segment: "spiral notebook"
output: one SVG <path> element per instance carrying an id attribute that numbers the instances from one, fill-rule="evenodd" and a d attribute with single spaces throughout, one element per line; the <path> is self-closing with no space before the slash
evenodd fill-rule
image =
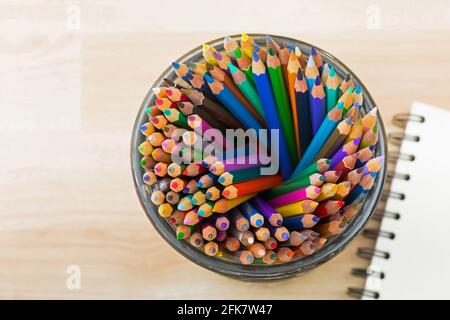
<path id="1" fill-rule="evenodd" d="M 399 114 L 394 119 L 394 123 L 406 125 L 404 133 L 390 135 L 390 141 L 402 143 L 398 154 L 394 153 L 398 159 L 376 244 L 375 249 L 360 248 L 359 254 L 372 256 L 370 267 L 364 271 L 367 277 L 364 290 L 358 292 L 363 299 L 450 299 L 450 209 L 448 205 L 450 175 L 448 169 L 450 154 L 448 139 L 450 135 L 450 112 L 423 103 L 415 102 L 409 114 Z"/>

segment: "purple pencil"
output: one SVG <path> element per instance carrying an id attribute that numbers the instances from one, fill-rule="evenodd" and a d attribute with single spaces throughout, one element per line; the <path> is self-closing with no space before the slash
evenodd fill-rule
<path id="1" fill-rule="evenodd" d="M 282 225 L 283 219 L 282 215 L 275 210 L 268 202 L 261 198 L 262 197 L 257 196 L 250 200 L 251 204 L 258 209 L 260 213 L 264 216 L 266 221 L 268 221 L 271 226 L 278 227 Z"/>
<path id="2" fill-rule="evenodd" d="M 313 200 L 318 197 L 321 191 L 321 188 L 311 185 L 312 186 L 305 187 L 285 194 L 274 198 L 269 201 L 269 204 L 274 207 L 277 207 L 290 204 L 296 202 L 307 199 Z"/>
<path id="3" fill-rule="evenodd" d="M 325 92 L 319 76 L 317 76 L 313 87 L 311 91 L 310 101 L 310 105 L 311 111 L 310 109 L 311 125 L 313 137 L 316 134 L 323 121 L 325 117 L 326 109 L 326 105 Z"/>
<path id="4" fill-rule="evenodd" d="M 211 173 L 216 175 L 220 175 L 225 172 L 235 171 L 250 168 L 263 166 L 259 160 L 257 156 L 243 156 L 245 157 L 240 157 L 228 159 L 221 161 L 217 161 L 211 165 L 209 169 Z"/>
<path id="5" fill-rule="evenodd" d="M 335 153 L 331 159 L 331 163 L 329 169 L 329 170 L 333 170 L 336 166 L 339 162 L 340 163 L 343 158 L 356 152 L 361 141 L 361 136 L 357 138 L 356 138 L 339 148 L 337 152 Z"/>

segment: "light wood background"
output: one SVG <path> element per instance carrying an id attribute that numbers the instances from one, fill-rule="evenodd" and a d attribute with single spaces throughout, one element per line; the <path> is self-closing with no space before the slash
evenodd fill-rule
<path id="1" fill-rule="evenodd" d="M 133 189 L 129 159 L 130 134 L 137 111 L 143 98 L 158 75 L 171 62 L 196 45 L 223 35 L 242 32 L 266 32 L 290 36 L 310 42 L 334 54 L 356 72 L 372 93 L 387 124 L 394 113 L 407 110 L 414 99 L 445 107 L 450 107 L 450 43 L 450 6 L 447 1 L 285 1 L 273 8 L 266 0 L 218 2 L 208 1 L 163 1 L 157 6 L 146 1 L 137 1 L 132 4 L 126 1 L 50 2 L 30 1 L 0 1 L 0 298 L 63 298 L 177 298 L 252 298 L 277 299 L 346 298 L 346 286 L 363 286 L 363 280 L 350 276 L 350 268 L 367 266 L 367 262 L 354 256 L 359 245 L 372 245 L 371 241 L 360 237 L 345 251 L 332 261 L 301 277 L 269 283 L 245 283 L 220 276 L 202 269 L 178 255 L 156 234 L 140 206 Z M 81 267 L 81 290 L 70 290 L 66 287 L 67 269 L 71 264 Z M 214 10 L 226 13 L 228 18 L 223 20 Z"/>

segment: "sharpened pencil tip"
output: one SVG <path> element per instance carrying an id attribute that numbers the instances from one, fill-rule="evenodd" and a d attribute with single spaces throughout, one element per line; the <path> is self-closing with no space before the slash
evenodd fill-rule
<path id="1" fill-rule="evenodd" d="M 319 76 L 317 76 L 315 80 L 315 83 L 313 83 L 317 86 L 321 85 L 321 80 Z"/>
<path id="2" fill-rule="evenodd" d="M 348 72 L 344 79 L 344 81 L 348 82 L 349 81 L 351 80 L 351 76 Z"/>
<path id="3" fill-rule="evenodd" d="M 312 56 L 316 56 L 317 55 L 317 51 L 315 47 L 311 47 L 311 54 Z"/>
<path id="4" fill-rule="evenodd" d="M 254 62 L 258 62 L 260 58 L 259 57 L 256 50 L 254 50 L 253 53 L 253 58 Z"/>
<path id="5" fill-rule="evenodd" d="M 173 68 L 178 69 L 180 68 L 180 64 L 176 62 L 173 62 L 172 64 Z"/>
<path id="6" fill-rule="evenodd" d="M 204 76 L 205 80 L 209 83 L 213 83 L 214 81 L 214 77 L 213 79 L 210 75 L 206 74 Z"/>
<path id="7" fill-rule="evenodd" d="M 335 77 L 336 75 L 336 73 L 334 67 L 331 67 L 329 73 L 329 77 Z"/>
<path id="8" fill-rule="evenodd" d="M 311 67 L 315 66 L 314 59 L 313 61 L 313 56 L 311 55 L 310 54 L 307 65 L 310 67 Z"/>
<path id="9" fill-rule="evenodd" d="M 355 89 L 355 93 L 359 93 L 358 94 L 362 92 L 362 89 L 360 85 L 357 85 Z"/>
<path id="10" fill-rule="evenodd" d="M 303 79 L 303 74 L 299 69 L 299 72 L 297 72 L 297 80 L 302 81 Z"/>

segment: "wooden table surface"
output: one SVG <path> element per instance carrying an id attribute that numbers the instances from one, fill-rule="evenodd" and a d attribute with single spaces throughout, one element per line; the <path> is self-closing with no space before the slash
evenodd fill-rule
<path id="1" fill-rule="evenodd" d="M 0 243 L 0 298 L 63 298 L 177 298 L 209 298 L 220 299 L 243 298 L 298 298 L 346 298 L 346 286 L 362 286 L 363 280 L 350 276 L 351 267 L 366 267 L 367 262 L 354 256 L 358 246 L 372 245 L 372 241 L 360 237 L 346 250 L 332 261 L 303 276 L 269 283 L 248 283 L 229 279 L 205 270 L 181 257 L 158 236 L 140 206 L 133 188 L 129 159 L 130 135 L 137 111 L 146 93 L 161 71 L 190 48 L 217 37 L 242 31 L 281 34 L 311 42 L 337 56 L 361 78 L 374 97 L 387 124 L 395 112 L 406 111 L 415 99 L 440 106 L 450 106 L 450 63 L 450 7 L 446 1 L 400 1 L 393 4 L 388 1 L 358 1 L 332 4 L 321 1 L 291 1 L 294 10 L 274 9 L 272 23 L 268 23 L 268 1 L 258 1 L 266 7 L 258 9 L 256 17 L 250 10 L 253 2 L 241 10 L 231 6 L 236 22 L 220 21 L 210 14 L 213 10 L 227 10 L 228 6 L 211 7 L 211 2 L 201 1 L 179 3 L 183 10 L 174 13 L 164 1 L 157 9 L 141 0 L 132 8 L 124 0 L 111 2 L 93 1 L 85 5 L 49 4 L 33 1 L 0 4 Z M 68 266 L 79 266 L 81 271 L 81 289 L 72 291 L 66 286 Z M 312 24 L 319 15 L 322 23 Z M 185 19 L 188 12 L 194 19 Z"/>

